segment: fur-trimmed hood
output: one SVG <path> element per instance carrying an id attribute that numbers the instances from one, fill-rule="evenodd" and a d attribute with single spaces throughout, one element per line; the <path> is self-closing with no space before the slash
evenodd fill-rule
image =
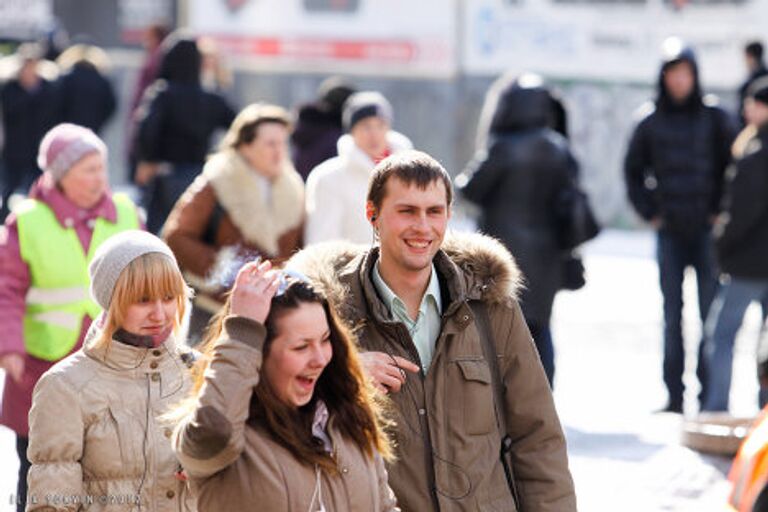
<path id="1" fill-rule="evenodd" d="M 504 303 L 517 298 L 523 284 L 523 277 L 512 255 L 498 240 L 479 233 L 457 233 L 448 233 L 434 261 L 442 277 L 447 280 L 451 303 L 469 300 L 482 300 L 490 304 Z M 378 255 L 378 248 L 344 242 L 326 242 L 311 246 L 299 252 L 290 259 L 287 266 L 301 271 L 318 284 L 328 299 L 340 309 L 343 317 L 348 319 L 364 315 L 349 297 L 354 274 L 372 265 Z"/>

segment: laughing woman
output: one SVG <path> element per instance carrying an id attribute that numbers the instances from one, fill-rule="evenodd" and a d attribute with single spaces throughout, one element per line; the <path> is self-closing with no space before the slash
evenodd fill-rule
<path id="1" fill-rule="evenodd" d="M 390 448 L 382 427 L 381 413 L 371 398 L 372 389 L 363 377 L 354 346 L 325 301 L 303 277 L 274 271 L 268 262 L 247 264 L 238 274 L 229 303 L 230 316 L 221 316 L 208 337 L 212 341 L 191 409 L 177 428 L 173 444 L 192 484 L 201 511 L 241 510 L 324 511 L 398 511 L 381 458 L 390 456 Z"/>
<path id="2" fill-rule="evenodd" d="M 42 376 L 35 389 L 29 418 L 30 432 L 29 456 L 31 463 L 27 511 L 193 511 L 193 502 L 180 475 L 180 468 L 170 444 L 171 431 L 157 418 L 189 391 L 191 384 L 188 368 L 194 358 L 189 350 L 178 343 L 175 337 L 188 299 L 188 289 L 170 249 L 154 235 L 139 231 L 126 231 L 107 240 L 98 250 L 89 268 L 92 297 L 105 310 L 91 326 L 81 349 L 57 364 Z"/>

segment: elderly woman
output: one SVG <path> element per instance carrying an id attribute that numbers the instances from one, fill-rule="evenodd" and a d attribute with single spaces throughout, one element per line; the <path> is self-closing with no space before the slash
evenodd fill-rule
<path id="1" fill-rule="evenodd" d="M 243 510 L 326 511 L 398 511 L 381 458 L 391 455 L 377 404 L 372 400 L 373 389 L 364 379 L 354 345 L 321 295 L 301 277 L 272 271 L 268 262 L 247 264 L 239 273 L 231 297 L 229 316 L 220 315 L 211 333 L 211 345 L 197 384 L 196 399 L 189 414 L 181 421 L 174 438 L 174 446 L 191 481 L 201 511 Z"/>
<path id="2" fill-rule="evenodd" d="M 275 105 L 252 104 L 239 113 L 222 142 L 220 150 L 208 160 L 202 173 L 188 189 L 173 209 L 163 231 L 163 236 L 176 255 L 186 276 L 197 292 L 190 331 L 191 336 L 201 333 L 211 316 L 220 309 L 223 302 L 219 294 L 229 288 L 240 266 L 257 255 L 279 261 L 287 258 L 300 247 L 304 206 L 304 183 L 288 159 L 289 116 L 284 109 Z"/>
<path id="3" fill-rule="evenodd" d="M 57 364 L 44 374 L 35 388 L 30 416 L 30 459 L 28 511 L 88 510 L 173 512 L 194 510 L 194 502 L 188 492 L 170 442 L 171 431 L 158 417 L 186 395 L 191 383 L 188 369 L 194 361 L 194 354 L 176 339 L 189 293 L 171 250 L 159 239 L 144 231 L 129 231 L 113 236 L 99 248 L 89 267 L 92 297 L 104 311 L 91 326 L 81 349 Z"/>
<path id="4" fill-rule="evenodd" d="M 17 498 L 20 510 L 24 510 L 27 476 L 28 415 L 33 387 L 41 375 L 55 362 L 78 349 L 91 321 L 100 311 L 99 306 L 88 298 L 87 266 L 98 246 L 113 234 L 140 226 L 136 208 L 125 195 L 110 193 L 107 183 L 106 146 L 91 130 L 72 124 L 60 124 L 47 133 L 41 143 L 38 164 L 45 172 L 32 188 L 30 196 L 15 213 L 10 215 L 0 230 L 0 327 L 0 367 L 6 370 L 0 423 L 17 433 L 16 447 L 20 460 Z"/>

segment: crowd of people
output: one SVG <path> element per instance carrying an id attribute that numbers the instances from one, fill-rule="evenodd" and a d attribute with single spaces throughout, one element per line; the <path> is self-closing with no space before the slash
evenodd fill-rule
<path id="1" fill-rule="evenodd" d="M 147 33 L 147 54 L 129 110 L 127 169 L 141 192 L 139 205 L 109 189 L 106 147 L 98 134 L 116 107 L 105 54 L 94 46 L 76 45 L 61 54 L 57 80 L 43 79 L 35 46 L 20 47 L 17 77 L 2 86 L 4 209 L 13 191 L 28 195 L 7 217 L 0 238 L 0 365 L 6 373 L 0 422 L 15 431 L 19 459 L 18 510 L 236 510 L 258 507 L 298 510 L 470 510 L 576 511 L 576 498 L 562 430 L 551 394 L 555 373 L 554 345 L 549 325 L 556 292 L 583 285 L 583 266 L 572 251 L 598 233 L 568 138 L 565 102 L 538 74 L 503 75 L 489 89 L 479 124 L 477 154 L 455 177 L 394 127 L 395 109 L 379 91 L 361 91 L 335 76 L 321 84 L 316 100 L 291 112 L 276 104 L 252 103 L 237 111 L 221 90 L 229 81 L 216 65 L 213 42 L 153 25 Z M 759 42 L 746 47 L 751 76 L 741 91 L 744 125 L 702 93 L 694 51 L 674 38 L 665 44 L 656 100 L 643 108 L 627 148 L 624 170 L 630 204 L 658 232 L 658 262 L 664 306 L 664 379 L 669 395 L 664 411 L 683 412 L 682 280 L 686 266 L 695 268 L 704 336 L 699 346 L 700 411 L 727 411 L 734 338 L 749 303 L 762 300 L 768 307 L 768 209 L 761 200 L 768 191 L 768 85 Z M 481 234 L 448 232 L 455 196 L 479 205 Z M 211 145 L 218 130 L 226 132 L 216 148 Z"/>

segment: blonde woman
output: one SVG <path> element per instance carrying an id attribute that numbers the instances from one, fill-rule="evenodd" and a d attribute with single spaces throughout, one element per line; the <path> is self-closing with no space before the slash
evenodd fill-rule
<path id="1" fill-rule="evenodd" d="M 30 441 L 28 454 L 31 462 L 27 511 L 87 510 L 92 511 L 193 511 L 194 507 L 170 443 L 171 431 L 157 418 L 188 393 L 191 383 L 188 370 L 195 356 L 176 339 L 188 298 L 188 289 L 170 249 L 154 235 L 134 230 L 115 235 L 100 246 L 89 268 L 92 297 L 105 310 L 91 326 L 81 349 L 57 364 L 43 375 L 35 388 L 30 416 Z"/>
<path id="2" fill-rule="evenodd" d="M 364 379 L 355 348 L 326 301 L 301 275 L 272 271 L 269 263 L 248 263 L 237 276 L 228 307 L 229 316 L 220 315 L 212 328 L 212 342 L 203 366 L 191 412 L 179 423 L 173 445 L 191 481 L 201 511 L 245 510 L 322 511 L 397 511 L 396 500 L 388 485 L 382 457 L 391 456 L 379 409 L 372 399 L 372 388 Z"/>

